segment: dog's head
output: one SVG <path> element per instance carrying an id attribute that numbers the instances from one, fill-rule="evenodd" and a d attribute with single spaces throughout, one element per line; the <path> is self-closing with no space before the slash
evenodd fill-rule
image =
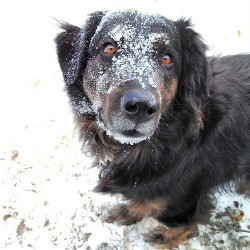
<path id="1" fill-rule="evenodd" d="M 122 11 L 118 12 L 97 12 L 90 15 L 83 28 L 79 28 L 65 23 L 61 25 L 65 31 L 56 38 L 59 62 L 66 82 L 66 88 L 70 97 L 73 109 L 77 117 L 94 121 L 98 128 L 121 143 L 138 143 L 152 136 L 156 132 L 163 114 L 169 113 L 175 102 L 180 106 L 184 103 L 193 109 L 195 114 L 200 111 L 202 97 L 207 95 L 207 83 L 209 76 L 208 66 L 205 55 L 206 46 L 201 41 L 198 34 L 189 28 L 189 21 L 181 20 L 174 22 L 158 15 L 150 15 L 135 11 Z"/>

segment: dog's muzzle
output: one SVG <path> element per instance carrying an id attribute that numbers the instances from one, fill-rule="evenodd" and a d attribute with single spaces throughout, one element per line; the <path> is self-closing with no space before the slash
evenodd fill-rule
<path id="1" fill-rule="evenodd" d="M 120 87 L 115 88 L 112 92 L 110 92 L 103 107 L 103 111 L 99 115 L 99 121 L 103 122 L 105 126 L 107 134 L 113 137 L 122 143 L 137 143 L 141 141 L 145 140 L 151 137 L 154 133 L 158 125 L 159 120 L 160 116 L 160 93 L 158 93 L 156 89 L 148 87 L 149 88 L 144 88 L 135 84 L 127 84 L 127 85 Z"/>

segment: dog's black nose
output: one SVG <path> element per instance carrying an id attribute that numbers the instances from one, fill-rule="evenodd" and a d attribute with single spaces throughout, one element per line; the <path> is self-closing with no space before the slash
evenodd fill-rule
<path id="1" fill-rule="evenodd" d="M 138 122 L 143 122 L 149 119 L 151 119 L 158 110 L 158 108 L 157 101 L 155 97 L 151 92 L 144 89 L 133 89 L 125 92 L 121 102 L 122 106 L 123 109 L 125 113 L 130 119 L 135 121 Z"/>

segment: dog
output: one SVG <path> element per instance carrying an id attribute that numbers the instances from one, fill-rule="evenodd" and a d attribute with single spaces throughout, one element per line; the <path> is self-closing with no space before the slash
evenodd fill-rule
<path id="1" fill-rule="evenodd" d="M 63 75 L 66 89 L 78 129 L 84 152 L 91 154 L 95 160 L 93 164 L 100 167 L 99 183 L 94 190 L 98 192 L 123 195 L 128 203 L 118 205 L 111 209 L 106 219 L 107 223 L 117 222 L 123 225 L 130 225 L 138 222 L 145 217 L 152 217 L 168 227 L 158 227 L 145 235 L 145 240 L 156 247 L 163 248 L 173 248 L 198 232 L 197 225 L 201 223 L 209 223 L 210 213 L 214 203 L 212 194 L 219 187 L 224 187 L 233 181 L 242 191 L 249 194 L 250 183 L 250 54 L 244 54 L 220 57 L 206 57 L 207 47 L 200 36 L 193 28 L 189 19 L 182 18 L 176 21 L 172 21 L 158 14 L 149 14 L 134 10 L 123 11 L 100 11 L 90 14 L 82 28 L 61 21 L 60 26 L 63 30 L 56 38 L 58 59 Z"/>

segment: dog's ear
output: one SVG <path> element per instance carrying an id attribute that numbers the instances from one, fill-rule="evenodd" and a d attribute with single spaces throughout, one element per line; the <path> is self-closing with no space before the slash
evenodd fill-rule
<path id="1" fill-rule="evenodd" d="M 95 12 L 90 15 L 84 24 L 83 28 L 80 28 L 65 22 L 60 22 L 60 26 L 64 31 L 57 36 L 55 40 L 57 46 L 57 50 L 58 58 L 61 69 L 63 73 L 64 79 L 66 84 L 73 84 L 77 79 L 84 69 L 85 66 L 88 59 L 88 50 L 90 41 L 96 30 L 102 18 L 106 12 L 98 11 L 100 12 Z"/>
<path id="2" fill-rule="evenodd" d="M 82 85 L 82 81 L 83 73 L 87 63 L 89 55 L 88 50 L 91 39 L 95 33 L 98 26 L 106 12 L 98 11 L 100 12 L 95 12 L 90 15 L 82 28 L 80 28 L 65 22 L 60 22 L 60 27 L 64 31 L 58 35 L 55 40 L 57 47 L 57 52 L 59 64 L 61 69 L 63 73 L 64 80 L 66 84 L 66 90 L 70 98 L 71 105 L 75 114 L 80 116 L 83 115 L 88 115 L 88 117 L 94 116 L 92 107 L 85 93 Z"/>
<path id="3" fill-rule="evenodd" d="M 207 47 L 202 40 L 201 36 L 192 29 L 190 20 L 181 19 L 176 22 L 176 26 L 179 32 L 181 41 L 181 73 L 179 82 L 180 92 L 181 97 L 193 108 L 199 112 L 201 108 L 202 104 L 202 100 L 206 100 L 208 95 L 208 86 L 211 80 L 211 70 L 206 57 L 206 53 Z"/>

